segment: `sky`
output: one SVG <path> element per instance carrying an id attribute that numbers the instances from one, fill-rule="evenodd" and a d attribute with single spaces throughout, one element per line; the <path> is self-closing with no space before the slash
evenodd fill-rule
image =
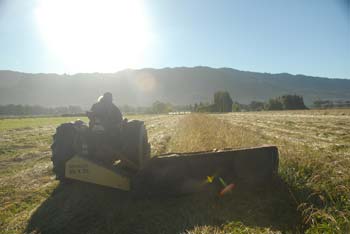
<path id="1" fill-rule="evenodd" d="M 291 1 L 275 0 L 101 0 L 0 0 L 0 70 L 10 70 L 35 73 L 47 73 L 114 72 L 128 68 L 147 68 L 210 66 L 215 68 L 228 67 L 247 71 L 300 74 L 334 78 L 350 78 L 350 0 L 295 0 Z"/>

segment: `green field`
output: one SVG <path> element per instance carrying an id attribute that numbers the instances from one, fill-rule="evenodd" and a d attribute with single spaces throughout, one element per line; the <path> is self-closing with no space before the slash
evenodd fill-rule
<path id="1" fill-rule="evenodd" d="M 219 114 L 159 115 L 135 116 L 129 117 L 145 120 L 153 155 L 171 152 L 185 152 L 232 147 L 237 148 L 273 144 L 278 146 L 280 153 L 280 180 L 272 187 L 250 191 L 235 191 L 223 197 L 218 196 L 216 192 L 166 198 L 162 197 L 132 199 L 127 193 L 111 189 L 78 182 L 74 183 L 62 184 L 55 180 L 52 170 L 50 146 L 55 128 L 61 123 L 71 121 L 75 117 L 59 118 L 42 118 L 0 119 L 0 233 L 189 233 L 350 233 L 350 110 L 258 112 Z"/>

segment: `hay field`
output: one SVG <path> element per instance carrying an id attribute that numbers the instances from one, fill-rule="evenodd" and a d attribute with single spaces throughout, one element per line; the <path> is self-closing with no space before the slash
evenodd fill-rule
<path id="1" fill-rule="evenodd" d="M 50 157 L 51 136 L 59 123 L 70 121 L 75 118 L 42 118 L 8 119 L 0 120 L 0 233 L 221 233 L 343 233 L 350 232 L 350 148 L 350 110 L 326 110 L 322 111 L 255 112 L 220 114 L 196 114 L 172 116 L 164 115 L 132 116 L 145 121 L 152 149 L 152 155 L 170 152 L 183 152 L 232 147 L 245 147 L 269 144 L 277 144 L 280 152 L 280 182 L 268 189 L 253 191 L 235 191 L 221 198 L 215 194 L 198 194 L 171 198 L 131 199 L 127 194 L 112 189 L 81 183 L 61 184 L 54 179 Z"/>

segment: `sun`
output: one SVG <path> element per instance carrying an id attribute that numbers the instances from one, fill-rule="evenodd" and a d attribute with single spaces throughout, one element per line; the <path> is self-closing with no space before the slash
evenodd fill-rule
<path id="1" fill-rule="evenodd" d="M 151 34 L 148 20 L 143 1 L 139 0 L 40 0 L 36 9 L 35 14 L 37 25 L 40 33 L 44 41 L 51 53 L 55 55 L 64 65 L 67 72 L 114 72 L 120 69 L 130 68 L 139 66 L 144 58 L 145 51 L 148 47 L 151 41 Z"/>

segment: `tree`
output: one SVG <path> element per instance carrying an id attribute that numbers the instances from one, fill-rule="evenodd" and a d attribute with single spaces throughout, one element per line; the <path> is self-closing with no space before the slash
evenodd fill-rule
<path id="1" fill-rule="evenodd" d="M 197 112 L 198 111 L 198 107 L 197 103 L 195 103 L 193 109 L 194 112 Z"/>
<path id="2" fill-rule="evenodd" d="M 252 111 L 260 111 L 264 110 L 264 106 L 265 106 L 264 102 L 254 101 L 252 101 L 249 106 L 249 109 Z"/>
<path id="3" fill-rule="evenodd" d="M 334 102 L 330 100 L 317 100 L 313 102 L 314 106 L 314 107 L 319 108 L 332 108 L 334 106 Z"/>
<path id="4" fill-rule="evenodd" d="M 273 98 L 275 99 L 270 99 L 265 108 L 265 109 L 270 110 L 283 110 L 283 105 L 280 100 L 279 98 Z"/>
<path id="5" fill-rule="evenodd" d="M 267 110 L 292 110 L 303 109 L 307 109 L 307 108 L 304 103 L 303 98 L 302 96 L 296 95 L 284 95 L 276 98 L 270 99 L 266 107 Z"/>
<path id="6" fill-rule="evenodd" d="M 79 114 L 83 113 L 83 111 L 80 106 L 59 107 L 44 107 L 36 105 L 32 106 L 28 105 L 18 105 L 11 104 L 7 105 L 3 105 L 5 106 L 0 105 L 0 115 L 13 115 L 20 116 L 41 115 L 53 115 L 72 114 Z"/>
<path id="7" fill-rule="evenodd" d="M 207 104 L 209 105 L 203 105 L 198 107 L 197 111 L 200 112 L 214 112 L 216 111 L 216 107 L 215 104 L 210 104 L 212 105 Z"/>
<path id="8" fill-rule="evenodd" d="M 158 101 L 157 101 L 152 104 L 152 112 L 158 114 L 171 112 L 172 110 L 172 108 L 170 104 L 165 103 Z"/>
<path id="9" fill-rule="evenodd" d="M 219 91 L 214 94 L 214 102 L 215 108 L 214 106 L 215 111 L 220 112 L 232 112 L 232 105 L 233 103 L 232 98 L 231 98 L 229 93 L 225 91 Z"/>
<path id="10" fill-rule="evenodd" d="M 232 107 L 232 111 L 235 112 L 240 112 L 241 110 L 241 106 L 238 102 L 234 102 L 236 103 L 233 103 Z"/>
<path id="11" fill-rule="evenodd" d="M 283 109 L 289 110 L 306 109 L 307 109 L 304 103 L 303 98 L 302 96 L 296 95 L 284 95 L 280 97 L 281 101 L 281 102 L 283 105 Z"/>

